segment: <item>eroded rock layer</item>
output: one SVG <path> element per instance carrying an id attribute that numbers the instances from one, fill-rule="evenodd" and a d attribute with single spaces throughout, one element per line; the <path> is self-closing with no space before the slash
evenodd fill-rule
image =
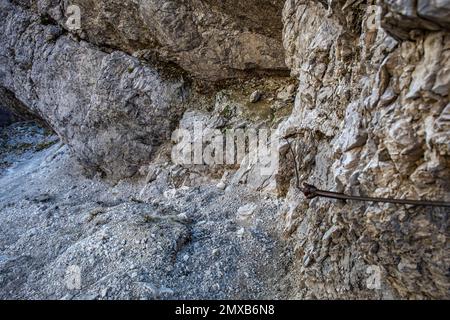
<path id="1" fill-rule="evenodd" d="M 207 0 L 190 0 L 186 1 L 156 0 L 125 1 L 121 0 L 95 1 L 87 0 L 65 1 L 38 1 L 31 1 L 31 7 L 41 15 L 45 15 L 66 28 L 65 12 L 69 5 L 77 5 L 81 11 L 81 29 L 76 32 L 81 38 L 100 46 L 116 48 L 129 53 L 137 52 L 152 56 L 156 55 L 160 59 L 176 63 L 196 77 L 211 80 L 217 80 L 246 75 L 255 71 L 264 72 L 278 72 L 286 70 L 281 39 L 282 24 L 281 20 L 282 0 L 253 0 L 249 1 L 229 0 L 225 1 Z"/>
<path id="2" fill-rule="evenodd" d="M 1 5 L 0 66 L 0 85 L 15 94 L 15 98 L 46 120 L 71 148 L 78 159 L 88 168 L 103 172 L 113 180 L 134 175 L 142 163 L 149 163 L 155 148 L 163 141 L 170 139 L 170 135 L 183 111 L 183 104 L 188 92 L 188 87 L 182 78 L 165 79 L 153 68 L 140 63 L 138 59 L 117 50 L 109 54 L 84 41 L 75 41 L 56 25 L 42 25 L 38 15 L 2 0 Z"/>
<path id="3" fill-rule="evenodd" d="M 162 189 L 170 177 L 173 190 L 213 181 L 219 189 L 231 192 L 244 182 L 251 191 L 277 192 L 284 204 L 270 213 L 278 218 L 279 226 L 273 226 L 274 234 L 281 232 L 295 254 L 284 261 L 286 274 L 276 276 L 290 284 L 282 288 L 284 297 L 305 298 L 449 298 L 448 209 L 320 199 L 306 200 L 296 186 L 295 163 L 298 167 L 299 181 L 311 183 L 322 189 L 367 196 L 450 201 L 450 1 L 375 1 L 348 0 L 226 1 L 204 0 L 168 1 L 147 0 L 133 1 L 18 1 L 0 0 L 0 91 L 3 104 L 38 115 L 54 129 L 84 167 L 114 180 L 131 177 L 138 172 L 148 174 L 139 201 L 146 203 L 168 191 Z M 257 176 L 258 167 L 249 162 L 239 168 L 200 168 L 172 166 L 168 175 L 161 174 L 171 165 L 165 152 L 170 149 L 170 135 L 177 126 L 182 126 L 201 118 L 209 128 L 218 129 L 266 126 L 277 129 L 281 138 L 279 172 L 271 178 Z M 82 13 L 82 30 L 68 31 L 64 13 L 69 4 L 79 5 Z M 164 160 L 164 171 L 154 158 L 158 153 Z M 289 68 L 292 79 L 278 77 Z M 232 84 L 221 80 L 235 78 Z"/>
<path id="4" fill-rule="evenodd" d="M 329 9 L 318 1 L 301 1 L 291 0 L 286 3 L 283 14 L 284 30 L 283 40 L 286 48 L 288 65 L 300 83 L 293 113 L 280 129 L 297 143 L 300 181 L 308 181 L 320 188 L 351 194 L 395 198 L 450 200 L 449 130 L 450 36 L 448 29 L 449 1 L 409 1 L 381 1 L 381 20 L 373 19 L 372 12 L 360 1 L 333 1 Z M 448 296 L 448 209 L 425 207 L 411 207 L 376 203 L 341 202 L 325 200 L 302 201 L 297 189 L 292 186 L 288 198 L 289 205 L 285 212 L 285 231 L 295 239 L 300 259 L 298 270 L 303 286 L 300 297 L 335 298 L 344 296 L 365 297 L 442 298 Z M 367 278 L 366 272 L 373 266 L 381 269 L 383 290 L 369 290 L 362 279 Z"/>

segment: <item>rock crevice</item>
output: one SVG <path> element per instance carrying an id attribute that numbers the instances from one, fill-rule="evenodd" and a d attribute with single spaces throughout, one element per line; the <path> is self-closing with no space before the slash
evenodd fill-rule
<path id="1" fill-rule="evenodd" d="M 450 1 L 382 0 L 378 1 L 232 0 L 71 1 L 82 10 L 82 30 L 66 30 L 64 12 L 69 2 L 56 0 L 18 1 L 0 0 L 0 102 L 20 111 L 24 108 L 40 117 L 54 129 L 84 167 L 115 181 L 147 173 L 149 178 L 140 194 L 143 203 L 162 193 L 171 202 L 178 189 L 211 183 L 228 192 L 245 182 L 252 191 L 278 193 L 283 204 L 269 213 L 279 218 L 273 233 L 283 235 L 292 250 L 283 279 L 291 284 L 285 296 L 298 298 L 449 298 L 448 209 L 337 201 L 323 199 L 305 200 L 295 185 L 294 162 L 298 165 L 299 181 L 313 184 L 322 189 L 364 196 L 450 201 L 450 17 Z M 192 168 L 174 165 L 167 172 L 171 133 L 201 117 L 211 129 L 275 127 L 281 138 L 279 172 L 264 180 L 257 174 L 259 167 L 248 159 L 241 167 Z M 288 69 L 292 78 L 280 77 Z M 375 271 L 376 283 L 368 282 Z M 295 160 L 286 142 L 291 142 Z M 169 179 L 174 188 L 167 191 Z M 239 237 L 246 232 L 242 226 Z"/>

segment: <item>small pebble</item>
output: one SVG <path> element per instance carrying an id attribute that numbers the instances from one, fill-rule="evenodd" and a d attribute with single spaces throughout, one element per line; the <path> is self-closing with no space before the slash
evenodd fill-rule
<path id="1" fill-rule="evenodd" d="M 255 103 L 259 101 L 260 101 L 261 97 L 262 97 L 262 93 L 261 92 L 257 90 L 258 91 L 253 92 L 250 97 L 250 101 L 251 103 Z"/>
<path id="2" fill-rule="evenodd" d="M 222 181 L 221 181 L 217 184 L 217 188 L 221 190 L 224 190 L 226 188 L 226 184 Z"/>
<path id="3" fill-rule="evenodd" d="M 178 219 L 185 221 L 189 220 L 188 219 L 188 217 L 186 213 L 181 213 L 177 215 Z"/>

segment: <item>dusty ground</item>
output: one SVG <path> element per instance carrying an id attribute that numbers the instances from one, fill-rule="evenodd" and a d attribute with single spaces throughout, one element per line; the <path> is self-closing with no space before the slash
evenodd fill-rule
<path id="1" fill-rule="evenodd" d="M 145 181 L 123 181 L 113 186 L 97 177 L 87 179 L 69 154 L 68 149 L 53 136 L 31 122 L 12 125 L 2 132 L 0 187 L 0 299 L 24 298 L 65 299 L 114 299 L 249 298 L 286 298 L 290 287 L 285 277 L 291 254 L 275 229 L 276 212 L 281 204 L 279 200 L 247 192 L 245 188 L 221 190 L 216 187 L 217 182 L 193 188 L 185 187 L 173 190 L 162 174 L 146 188 L 146 201 L 139 200 Z M 257 203 L 254 213 L 242 219 L 237 213 L 240 207 Z"/>

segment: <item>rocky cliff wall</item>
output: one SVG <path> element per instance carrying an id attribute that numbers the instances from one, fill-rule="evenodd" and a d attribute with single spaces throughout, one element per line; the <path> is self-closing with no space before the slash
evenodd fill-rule
<path id="1" fill-rule="evenodd" d="M 43 24 L 39 15 L 7 1 L 1 1 L 1 58 L 0 85 L 15 94 L 15 98 L 46 120 L 71 148 L 76 156 L 86 168 L 102 172 L 113 180 L 134 175 L 142 163 L 149 163 L 156 147 L 168 139 L 182 113 L 184 100 L 188 94 L 187 84 L 181 77 L 163 78 L 154 68 L 142 64 L 138 59 L 119 51 L 108 53 L 89 43 L 75 40 L 56 24 Z"/>
<path id="2" fill-rule="evenodd" d="M 448 209 L 315 199 L 307 202 L 295 185 L 295 162 L 299 167 L 299 181 L 312 183 L 321 188 L 358 195 L 450 201 L 449 112 L 450 64 L 449 1 L 317 1 L 288 0 L 284 1 L 156 1 L 110 2 L 74 1 L 83 11 L 83 30 L 70 31 L 64 26 L 66 1 L 0 1 L 0 86 L 14 94 L 15 99 L 46 120 L 70 147 L 73 153 L 85 167 L 116 180 L 133 175 L 150 164 L 158 148 L 165 145 L 184 114 L 183 123 L 192 116 L 192 108 L 207 112 L 211 127 L 240 126 L 244 122 L 269 124 L 293 145 L 295 161 L 285 141 L 280 148 L 280 172 L 270 179 L 255 178 L 251 164 L 231 173 L 230 184 L 246 181 L 255 190 L 276 191 L 285 201 L 279 213 L 279 225 L 296 254 L 287 277 L 292 284 L 292 297 L 300 298 L 448 298 L 449 280 Z M 280 107 L 289 113 L 272 113 L 272 119 L 244 116 L 248 103 L 241 96 L 256 87 L 265 94 L 260 102 L 251 105 L 254 109 L 274 110 Z M 288 108 L 290 89 L 285 100 L 283 90 L 291 79 L 271 77 L 287 69 L 298 85 L 292 111 Z M 235 83 L 224 90 L 211 81 L 238 78 Z M 367 285 L 368 276 L 379 276 L 380 284 Z M 255 85 L 254 77 L 265 78 Z"/>
<path id="3" fill-rule="evenodd" d="M 81 11 L 81 29 L 76 31 L 77 36 L 84 40 L 99 46 L 116 49 L 129 53 L 136 53 L 160 60 L 174 62 L 198 78 L 213 80 L 237 77 L 259 72 L 275 73 L 286 71 L 281 40 L 282 23 L 280 18 L 283 5 L 283 0 L 255 0 L 247 1 L 231 0 L 223 1 L 209 0 L 205 1 L 197 0 L 180 1 L 162 0 L 125 1 L 121 0 L 107 1 L 78 0 L 74 1 L 37 0 L 29 2 L 29 7 L 34 11 L 67 29 L 65 13 L 68 5 L 77 5 Z"/>
<path id="4" fill-rule="evenodd" d="M 300 82 L 293 112 L 280 129 L 296 143 L 301 182 L 307 181 L 323 189 L 358 195 L 398 198 L 450 200 L 449 134 L 450 42 L 448 25 L 449 1 L 381 1 L 379 19 L 374 20 L 372 13 L 362 1 L 333 1 L 329 8 L 318 1 L 286 1 L 283 13 L 284 29 L 283 40 L 286 50 L 288 66 Z M 440 208 L 400 206 L 396 205 L 318 200 L 305 202 L 296 188 L 291 186 L 288 196 L 289 205 L 284 213 L 285 232 L 295 239 L 299 257 L 299 277 L 303 283 L 303 293 L 300 297 L 310 296 L 318 298 L 392 296 L 407 298 L 440 298 L 448 296 L 448 210 Z M 362 280 L 371 266 L 380 267 L 384 289 L 369 292 Z"/>

